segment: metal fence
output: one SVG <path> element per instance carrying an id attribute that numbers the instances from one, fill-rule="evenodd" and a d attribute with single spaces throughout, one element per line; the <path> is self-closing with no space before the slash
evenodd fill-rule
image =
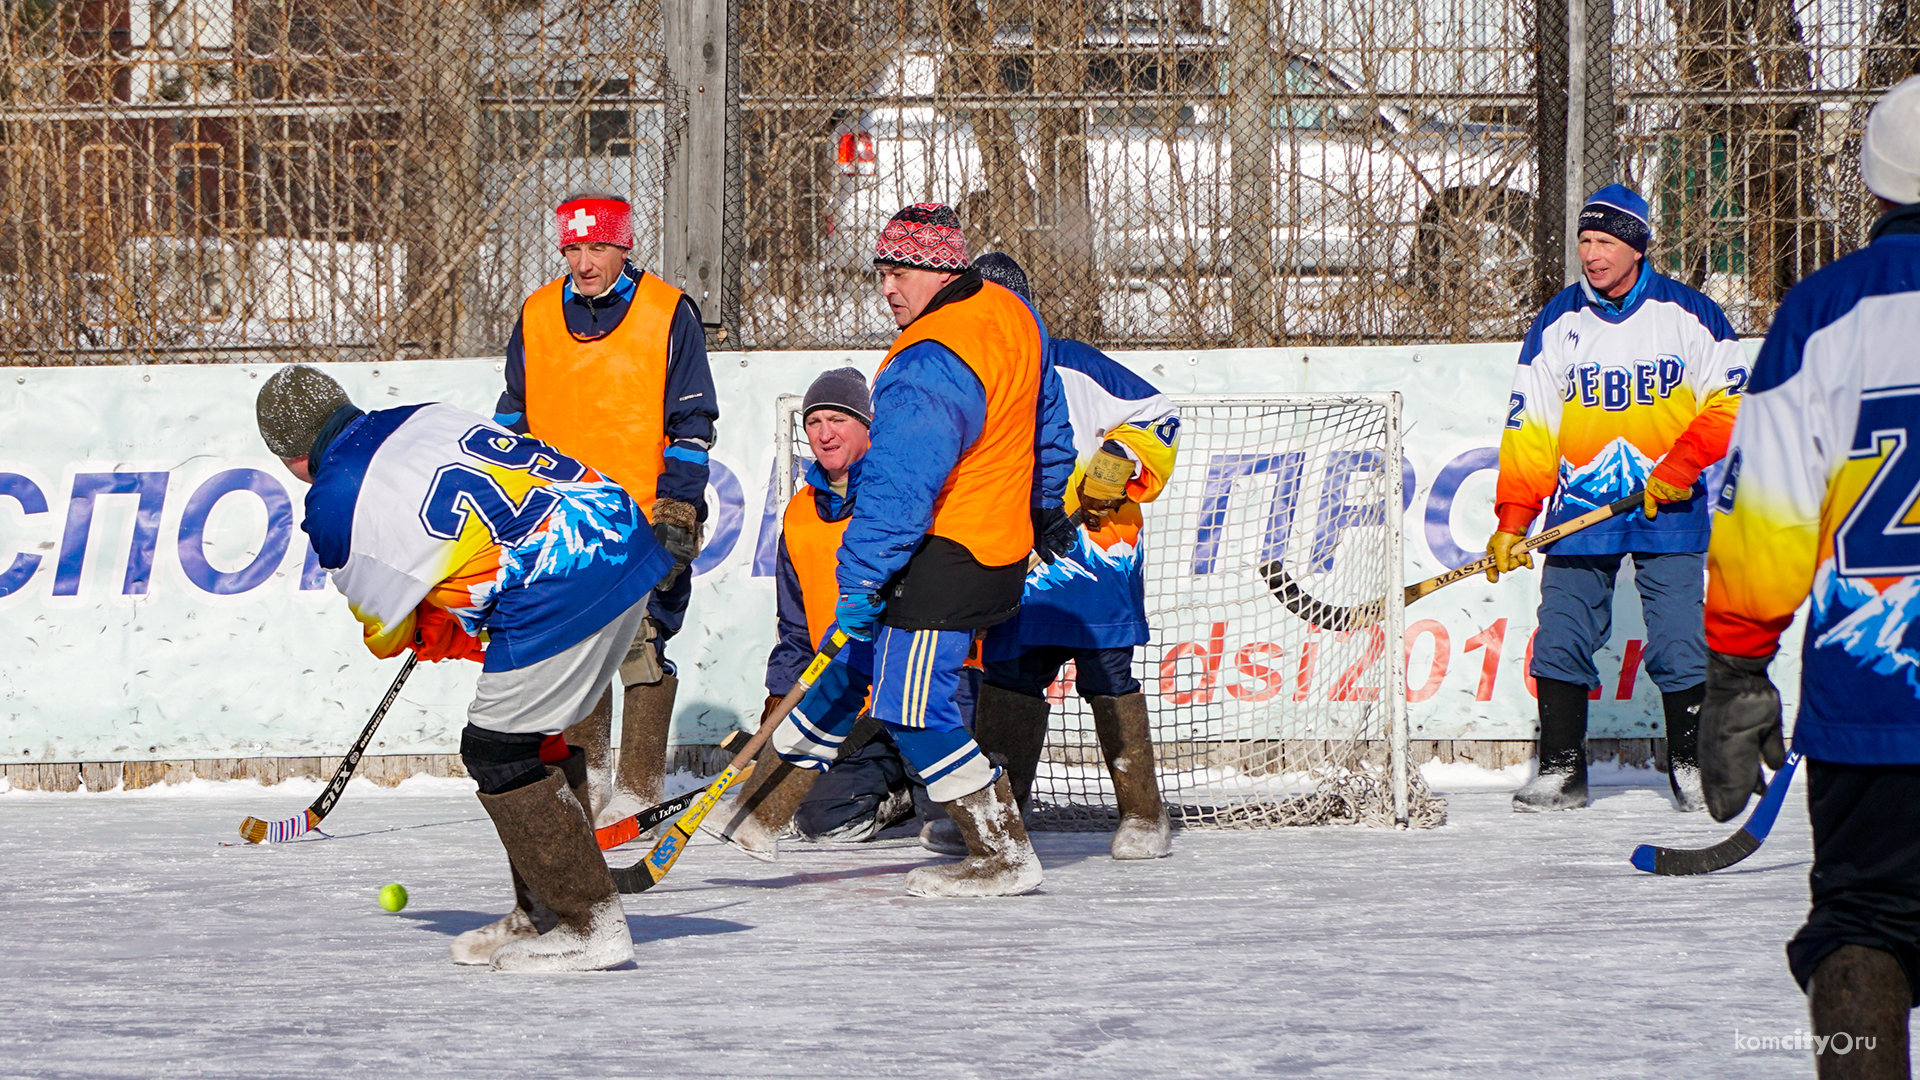
<path id="1" fill-rule="evenodd" d="M 1587 190 L 1617 179 L 1639 187 L 1655 210 L 1654 266 L 1708 290 L 1744 332 L 1761 330 L 1786 286 L 1861 241 L 1872 210 L 1853 173 L 1866 106 L 1920 59 L 1920 6 L 1909 0 L 1361 0 L 1335 5 L 1283 0 L 700 0 L 607 8 L 557 0 L 0 0 L 0 353 L 9 363 L 475 354 L 500 350 L 524 295 L 559 271 L 546 213 L 570 189 L 628 191 L 639 210 L 637 261 L 689 289 L 726 345 L 794 348 L 885 344 L 893 333 L 867 263 L 874 233 L 902 204 L 932 198 L 958 207 L 975 250 L 1007 250 L 1025 263 L 1052 328 L 1099 344 L 1167 347 L 1509 339 L 1570 275 L 1569 217 Z"/>

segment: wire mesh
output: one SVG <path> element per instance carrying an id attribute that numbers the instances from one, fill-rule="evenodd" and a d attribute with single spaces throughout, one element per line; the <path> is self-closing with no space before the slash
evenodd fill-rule
<path id="1" fill-rule="evenodd" d="M 574 0 L 528 4 L 511 0 L 43 0 L 0 7 L 0 353 L 24 363 L 249 358 L 266 353 L 319 359 L 492 353 L 504 344 L 524 296 L 565 269 L 552 244 L 551 208 L 568 189 L 600 188 L 635 197 L 641 265 L 656 257 L 666 115 L 657 1 L 643 0 L 616 20 Z"/>
<path id="2" fill-rule="evenodd" d="M 27 363 L 481 354 L 501 350 L 523 297 L 561 268 L 546 239 L 545 212 L 570 190 L 594 187 L 631 195 L 638 211 L 636 263 L 653 268 L 687 223 L 662 220 L 669 175 L 709 168 L 675 156 L 694 96 L 724 83 L 727 160 L 681 186 L 724 204 L 724 287 L 702 283 L 707 318 L 745 348 L 880 347 L 893 330 L 869 280 L 873 236 L 900 205 L 930 198 L 956 206 L 975 250 L 1000 249 L 1020 259 L 1059 334 L 1130 347 L 1511 340 L 1568 276 L 1566 206 L 1608 180 L 1632 183 L 1654 206 L 1653 265 L 1716 296 L 1742 332 L 1762 331 L 1786 286 L 1861 243 L 1875 208 L 1855 178 L 1860 131 L 1870 101 L 1920 61 L 1920 7 L 1907 0 L 1481 0 L 1361 0 L 1335 6 L 1292 0 L 849 0 L 688 0 L 729 27 L 725 64 L 691 88 L 673 80 L 658 0 L 608 10 L 565 0 L 22 0 L 0 10 L 0 356 Z"/>
<path id="3" fill-rule="evenodd" d="M 1182 420 L 1176 471 L 1158 500 L 1144 507 L 1145 599 L 1152 640 L 1135 651 L 1135 672 L 1147 697 L 1159 784 L 1173 821 L 1185 827 L 1258 827 L 1336 823 L 1393 824 L 1395 771 L 1406 786 L 1408 823 L 1420 828 L 1444 822 L 1446 808 L 1392 744 L 1404 738 L 1404 655 L 1398 618 L 1402 573 L 1397 538 L 1401 456 L 1392 395 L 1301 394 L 1238 399 L 1175 397 Z M 1048 691 L 1051 710 L 1047 743 L 1033 789 L 1031 827 L 1057 830 L 1112 829 L 1118 810 L 1090 710 L 1077 692 L 1071 663 Z M 1312 598 L 1335 607 L 1385 602 L 1392 616 L 1353 630 L 1321 629 L 1277 601 L 1269 580 L 1275 562 Z M 779 412 L 789 478 L 802 474 L 809 454 L 796 398 L 785 396 Z"/>

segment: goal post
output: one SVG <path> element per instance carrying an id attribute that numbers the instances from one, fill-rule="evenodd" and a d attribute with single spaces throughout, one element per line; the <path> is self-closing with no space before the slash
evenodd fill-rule
<path id="1" fill-rule="evenodd" d="M 1444 804 L 1432 795 L 1409 760 L 1405 683 L 1402 524 L 1405 502 L 1399 393 L 1173 395 L 1182 420 L 1175 472 L 1158 499 L 1144 507 L 1145 600 L 1151 639 L 1135 650 L 1135 674 L 1146 693 L 1161 791 L 1176 825 L 1251 828 L 1326 823 L 1435 825 L 1444 820 Z M 1033 790 L 1030 824 L 1039 829 L 1105 829 L 1117 821 L 1113 792 L 1089 708 L 1075 691 L 1071 664 L 1049 690 L 1049 735 Z M 1313 625 L 1276 596 L 1275 568 L 1313 600 L 1334 606 L 1372 605 L 1380 617 L 1349 630 Z M 807 445 L 798 417 L 800 399 L 787 394 L 777 407 L 777 451 L 789 466 L 777 471 L 783 506 L 806 463 Z"/>

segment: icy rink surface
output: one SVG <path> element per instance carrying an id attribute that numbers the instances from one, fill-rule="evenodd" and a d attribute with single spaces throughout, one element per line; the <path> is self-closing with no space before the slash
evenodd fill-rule
<path id="1" fill-rule="evenodd" d="M 326 823 L 336 838 L 270 847 L 225 846 L 243 816 L 288 817 L 313 797 L 309 786 L 210 785 L 188 793 L 0 794 L 0 1075 L 43 1077 L 867 1077 L 1809 1077 L 1806 1053 L 1736 1049 L 1736 1035 L 1794 1034 L 1808 1025 L 1781 948 L 1804 914 L 1810 849 L 1803 792 L 1794 792 L 1767 846 L 1733 870 L 1692 880 L 1644 876 L 1625 861 L 1636 842 L 1702 847 L 1732 832 L 1702 815 L 1681 816 L 1655 788 L 1602 788 L 1587 812 L 1516 816 L 1502 791 L 1452 793 L 1450 825 L 1417 834 L 1339 827 L 1252 832 L 1176 832 L 1174 857 L 1149 864 L 1115 864 L 1101 834 L 1037 834 L 1048 881 L 1038 896 L 942 902 L 905 896 L 904 871 L 935 858 L 904 839 L 836 849 L 789 843 L 772 866 L 706 842 L 691 848 L 660 887 L 625 901 L 639 956 L 634 971 L 515 977 L 450 964 L 449 937 L 493 919 L 511 902 L 503 853 L 467 782 L 440 781 L 387 792 L 356 783 Z M 391 880 L 408 887 L 411 906 L 390 916 L 374 897 Z M 637 844 L 613 854 L 621 866 L 641 857 Z"/>

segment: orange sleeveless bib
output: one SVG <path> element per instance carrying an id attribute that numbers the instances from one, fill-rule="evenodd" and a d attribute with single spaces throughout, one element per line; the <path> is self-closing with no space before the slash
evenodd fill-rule
<path id="1" fill-rule="evenodd" d="M 614 331 L 594 341 L 579 341 L 567 330 L 562 297 L 565 277 L 539 288 L 522 306 L 522 337 L 525 353 L 525 402 L 530 433 L 620 484 L 650 516 L 667 445 L 664 404 L 671 324 L 682 293 L 650 274 L 642 274 L 628 310 Z"/>
<path id="2" fill-rule="evenodd" d="M 942 306 L 903 329 L 880 367 L 880 373 L 906 347 L 922 341 L 935 341 L 955 353 L 979 378 L 986 392 L 987 410 L 980 436 L 962 455 L 936 500 L 931 534 L 962 544 L 984 567 L 1001 567 L 1025 560 L 1033 545 L 1030 508 L 1042 358 L 1042 336 L 1033 314 L 1015 294 L 989 281 L 972 297 Z"/>

